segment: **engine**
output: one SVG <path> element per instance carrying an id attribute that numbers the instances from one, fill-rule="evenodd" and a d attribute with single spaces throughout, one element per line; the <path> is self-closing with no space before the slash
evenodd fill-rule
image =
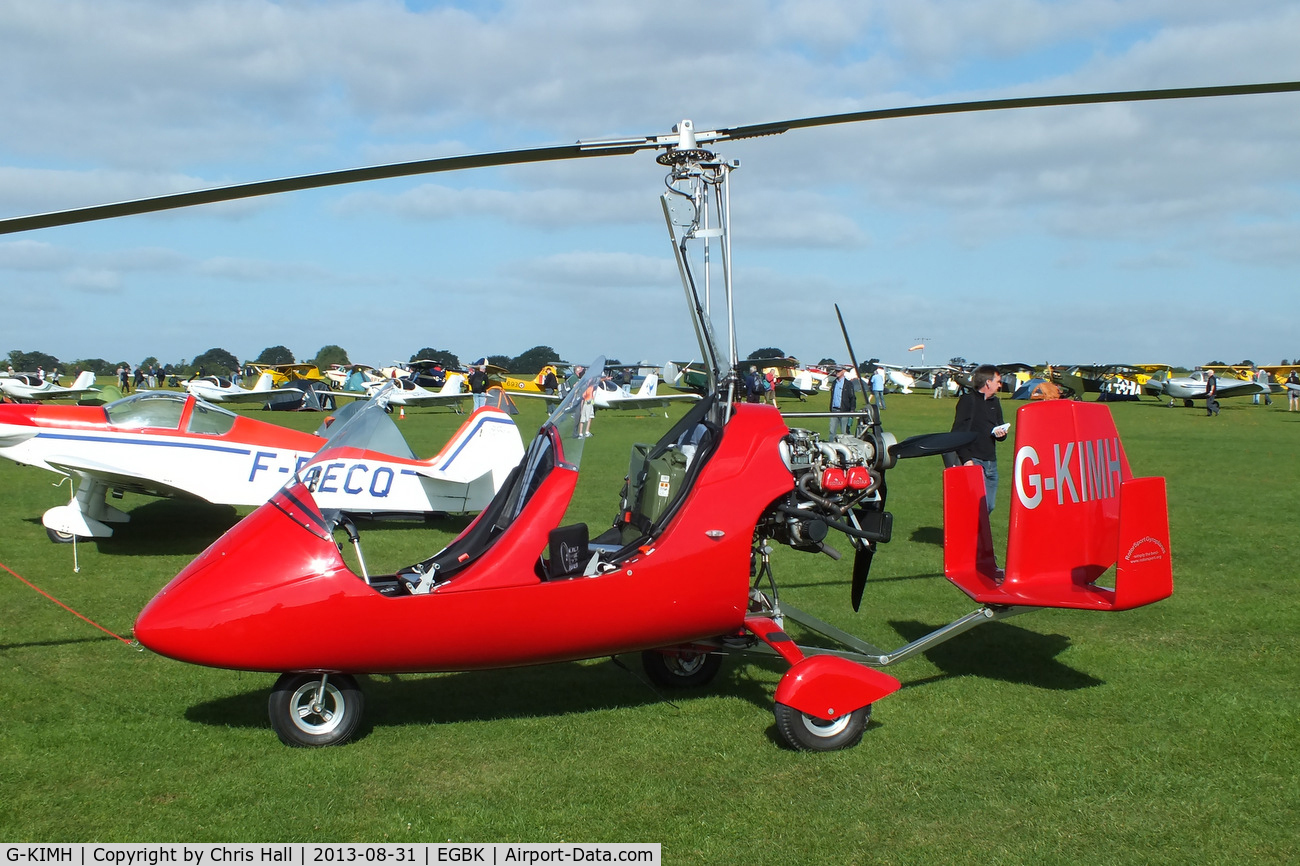
<path id="1" fill-rule="evenodd" d="M 764 524 L 771 537 L 796 549 L 828 551 L 824 541 L 829 529 L 834 527 L 855 539 L 855 548 L 863 541 L 889 541 L 890 515 L 883 511 L 884 500 L 880 489 L 884 471 L 892 465 L 888 447 L 894 438 L 886 433 L 882 442 L 840 434 L 824 441 L 816 432 L 794 428 L 779 443 L 781 458 L 795 479 L 795 490 L 772 505 Z"/>

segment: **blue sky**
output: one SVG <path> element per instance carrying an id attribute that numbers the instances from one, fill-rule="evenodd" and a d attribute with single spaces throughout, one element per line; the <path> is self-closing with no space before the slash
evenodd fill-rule
<path id="1" fill-rule="evenodd" d="M 705 129 L 842 112 L 978 98 L 1300 80 L 1300 8 L 1293 3 L 1195 0 L 711 2 L 674 16 L 660 4 L 613 2 L 267 2 L 263 0 L 0 0 L 0 216 L 14 216 L 212 186 L 388 162 L 666 132 L 683 117 Z M 719 154 L 742 162 L 731 183 L 740 353 L 774 345 L 807 361 L 844 356 L 833 304 L 841 305 L 860 355 L 915 362 L 906 348 L 927 337 L 926 360 L 1053 361 L 1275 362 L 1300 356 L 1291 309 L 1300 267 L 1300 94 L 1054 109 L 844 125 L 722 145 Z M 659 207 L 663 170 L 647 154 L 417 177 L 0 237 L 0 352 L 40 350 L 60 357 L 179 361 L 218 346 L 246 359 L 277 343 L 308 359 L 324 344 L 341 344 L 354 361 L 381 365 L 430 345 L 469 359 L 550 344 L 565 358 L 684 359 L 697 356 Z"/>

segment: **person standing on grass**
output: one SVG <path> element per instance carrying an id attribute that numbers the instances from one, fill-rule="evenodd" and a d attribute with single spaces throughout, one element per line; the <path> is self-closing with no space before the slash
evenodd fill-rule
<path id="1" fill-rule="evenodd" d="M 974 441 L 956 451 L 958 459 L 965 465 L 978 465 L 983 469 L 987 510 L 993 513 L 998 483 L 996 444 L 1007 437 L 1008 425 L 1004 424 L 1001 403 L 997 396 L 1001 386 L 1001 379 L 994 365 L 980 365 L 971 377 L 972 390 L 967 391 L 958 398 L 952 428 L 953 432 L 974 432 Z"/>
<path id="2" fill-rule="evenodd" d="M 845 375 L 845 368 L 841 366 L 836 368 L 831 389 L 830 411 L 838 415 L 830 419 L 830 433 L 832 437 L 838 434 L 852 434 L 853 415 L 856 407 L 856 398 L 852 384 Z"/>

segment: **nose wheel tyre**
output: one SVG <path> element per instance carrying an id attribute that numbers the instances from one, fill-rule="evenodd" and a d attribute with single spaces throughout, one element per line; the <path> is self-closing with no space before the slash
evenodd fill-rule
<path id="1" fill-rule="evenodd" d="M 871 713 L 871 704 L 830 720 L 821 719 L 801 712 L 785 704 L 777 703 L 774 708 L 777 729 L 784 741 L 792 748 L 799 751 L 830 751 L 848 748 L 857 744 L 862 736 Z"/>
<path id="2" fill-rule="evenodd" d="M 649 678 L 657 685 L 667 688 L 688 688 L 704 686 L 713 680 L 721 667 L 722 659 L 719 655 L 700 652 L 662 652 L 653 650 L 642 652 L 642 660 L 643 666 Z"/>
<path id="3" fill-rule="evenodd" d="M 277 680 L 268 702 L 268 711 L 271 724 L 280 740 L 286 745 L 298 747 L 320 747 L 345 743 L 356 733 L 364 708 L 364 697 L 353 677 L 335 673 L 324 678 L 319 674 L 284 674 Z"/>

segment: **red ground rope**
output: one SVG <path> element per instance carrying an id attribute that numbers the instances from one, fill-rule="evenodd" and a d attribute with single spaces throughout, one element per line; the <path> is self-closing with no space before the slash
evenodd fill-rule
<path id="1" fill-rule="evenodd" d="M 96 628 L 115 638 L 128 646 L 132 646 L 132 642 L 107 629 L 45 592 L 24 578 L 2 563 L 0 563 L 0 569 L 2 569 L 38 593 Z"/>

